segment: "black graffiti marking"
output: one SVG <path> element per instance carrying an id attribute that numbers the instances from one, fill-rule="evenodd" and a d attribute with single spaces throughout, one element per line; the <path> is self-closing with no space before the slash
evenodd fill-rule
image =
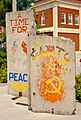
<path id="1" fill-rule="evenodd" d="M 33 47 L 32 49 L 32 53 L 30 54 L 30 58 L 31 56 L 34 57 L 34 54 L 36 50 L 35 51 Z"/>
<path id="2" fill-rule="evenodd" d="M 67 51 L 62 48 L 58 46 L 55 47 L 63 51 L 63 52 Z"/>

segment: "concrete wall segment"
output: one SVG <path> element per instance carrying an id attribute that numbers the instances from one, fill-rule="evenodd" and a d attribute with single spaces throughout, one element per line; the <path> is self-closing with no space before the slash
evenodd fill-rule
<path id="1" fill-rule="evenodd" d="M 39 112 L 48 112 L 58 114 L 69 114 L 67 115 L 73 114 L 73 113 L 75 110 L 75 87 L 74 89 L 75 83 L 75 45 L 73 41 L 69 39 L 61 38 L 45 37 L 47 36 L 43 37 L 35 36 L 34 38 L 30 37 L 31 41 L 30 46 L 30 53 L 32 53 L 32 47 L 34 51 L 34 52 L 30 59 L 30 80 L 31 87 L 30 90 L 30 98 L 31 102 L 30 102 L 32 110 L 32 111 Z M 52 83 L 50 82 L 54 82 L 53 79 L 58 81 L 62 80 L 63 82 L 62 91 L 60 91 L 56 93 L 54 92 L 53 94 L 53 89 L 52 87 L 56 88 L 54 83 Z M 51 60 L 54 56 L 54 60 L 55 59 L 63 65 L 58 67 L 61 67 L 61 69 L 55 70 L 55 66 L 54 68 Z M 64 89 L 63 98 L 63 100 L 61 97 L 62 93 L 61 93 Z M 60 51 L 60 57 L 58 60 L 59 53 Z M 64 61 L 65 58 L 65 61 L 68 61 L 67 64 Z M 38 44 L 41 42 L 43 44 Z M 49 62 L 46 64 L 47 60 Z M 51 69 L 52 71 L 53 69 L 53 75 L 52 73 Z M 58 70 L 62 70 L 63 71 L 58 71 Z M 56 95 L 59 93 L 59 95 L 60 96 Z M 57 82 L 57 84 L 59 83 L 61 82 Z M 36 49 L 35 47 L 36 45 Z M 52 53 L 53 51 L 53 55 Z M 34 70 L 34 74 L 33 72 Z M 46 74 L 46 78 L 45 76 Z M 51 86 L 49 85 L 51 84 Z M 57 86 L 59 86 L 58 84 Z M 52 92 L 51 90 L 52 88 Z"/>
<path id="2" fill-rule="evenodd" d="M 19 95 L 19 91 L 20 93 L 21 91 L 23 96 L 28 96 L 28 91 L 29 87 L 28 89 L 29 76 L 29 46 L 28 35 L 34 34 L 35 36 L 36 32 L 35 23 L 34 19 L 34 15 L 32 10 L 27 10 L 29 11 L 22 11 L 7 13 L 6 15 L 6 19 L 7 23 L 6 21 L 7 38 L 7 60 L 8 72 L 7 70 L 8 74 L 8 93 L 17 96 Z"/>

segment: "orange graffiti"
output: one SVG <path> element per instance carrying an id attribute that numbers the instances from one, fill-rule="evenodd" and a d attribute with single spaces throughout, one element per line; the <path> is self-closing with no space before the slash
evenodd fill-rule
<path id="1" fill-rule="evenodd" d="M 22 47 L 24 52 L 27 54 L 27 45 L 23 40 L 21 47 Z"/>
<path id="2" fill-rule="evenodd" d="M 47 80 L 45 80 L 36 86 L 38 86 L 38 92 L 42 98 L 43 97 L 44 99 L 53 103 L 59 100 L 62 100 L 64 98 L 62 96 L 64 92 L 64 90 L 62 88 L 60 88 L 60 90 L 58 90 L 58 85 L 56 87 L 55 84 L 57 84 L 57 81 L 56 80 L 53 80 L 49 82 Z M 61 85 L 60 87 L 62 87 Z M 62 85 L 63 85 L 63 82 Z M 40 80 L 39 80 L 40 81 Z M 62 81 L 61 81 L 62 82 Z M 47 82 L 48 82 L 48 83 Z M 48 83 L 49 83 L 49 84 Z"/>
<path id="3" fill-rule="evenodd" d="M 42 67 L 37 67 L 37 70 L 41 71 L 41 75 L 40 76 L 37 80 L 36 84 L 38 91 L 38 92 L 43 99 L 52 103 L 57 102 L 55 101 L 63 100 L 64 96 L 64 83 L 60 76 L 62 73 L 64 68 L 62 67 L 65 65 L 70 61 L 70 58 L 67 57 L 67 53 L 64 54 L 63 58 L 61 58 L 61 52 L 59 49 L 56 55 L 54 52 L 55 48 L 52 46 L 47 47 L 47 49 L 45 52 L 42 48 L 39 52 L 40 53 L 36 52 L 32 58 L 32 60 L 36 61 L 36 58 L 39 58 L 41 66 Z"/>
<path id="4" fill-rule="evenodd" d="M 54 51 L 54 46 L 48 46 L 47 49 L 47 51 L 51 51 L 50 52 Z"/>

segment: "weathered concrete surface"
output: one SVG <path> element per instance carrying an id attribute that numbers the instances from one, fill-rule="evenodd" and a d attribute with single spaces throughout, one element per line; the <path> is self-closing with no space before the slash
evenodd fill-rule
<path id="1" fill-rule="evenodd" d="M 76 75 L 80 74 L 81 72 L 81 51 L 76 51 Z"/>
<path id="2" fill-rule="evenodd" d="M 28 95 L 28 88 L 29 76 L 28 57 L 29 59 L 28 54 L 29 50 L 28 49 L 28 40 L 27 36 L 32 34 L 36 34 L 34 18 L 33 14 L 34 15 L 32 10 L 27 10 L 29 11 L 23 11 L 11 12 L 6 14 L 6 22 L 7 20 L 6 24 L 7 38 L 7 66 L 8 70 L 7 68 L 8 74 L 8 93 L 13 95 L 17 95 L 16 96 L 20 93 L 18 92 L 22 92 L 23 97 Z"/>
<path id="3" fill-rule="evenodd" d="M 15 97 L 11 95 L 8 95 L 7 92 L 7 86 L 1 86 L 0 84 L 0 120 L 81 120 L 81 103 L 76 102 L 76 106 L 77 110 L 76 111 L 76 115 L 68 116 L 64 115 L 66 116 L 62 115 L 57 115 L 45 113 L 35 113 L 31 111 L 29 111 L 27 106 L 18 105 L 16 104 L 17 102 L 28 103 L 28 101 L 26 97 L 23 97 L 16 100 L 11 100 L 11 98 Z"/>
<path id="4" fill-rule="evenodd" d="M 76 110 L 75 99 L 75 59 L 75 45 L 73 41 L 71 39 L 58 37 L 57 38 L 46 36 L 33 36 L 33 39 L 31 35 L 30 38 L 30 57 L 31 55 L 30 62 L 30 83 L 31 105 L 32 111 L 39 112 L 45 112 L 64 115 L 69 115 L 74 114 L 75 108 Z"/>

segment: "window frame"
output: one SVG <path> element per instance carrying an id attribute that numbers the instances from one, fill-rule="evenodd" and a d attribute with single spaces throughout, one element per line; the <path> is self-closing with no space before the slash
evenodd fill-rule
<path id="1" fill-rule="evenodd" d="M 68 14 L 68 25 L 73 25 L 73 14 Z M 70 18 L 69 20 L 69 16 L 71 16 Z M 70 19 L 71 22 L 69 22 Z"/>
<path id="2" fill-rule="evenodd" d="M 61 13 L 61 24 L 66 24 L 66 13 Z M 62 15 L 64 15 L 64 19 L 63 17 L 64 21 L 64 23 L 62 20 Z"/>
<path id="3" fill-rule="evenodd" d="M 42 12 L 41 19 L 41 26 L 44 26 L 45 24 L 45 14 L 46 13 Z"/>
<path id="4" fill-rule="evenodd" d="M 79 25 L 79 16 L 80 15 L 75 15 L 75 25 Z M 78 23 L 76 23 L 76 16 L 78 17 Z"/>

